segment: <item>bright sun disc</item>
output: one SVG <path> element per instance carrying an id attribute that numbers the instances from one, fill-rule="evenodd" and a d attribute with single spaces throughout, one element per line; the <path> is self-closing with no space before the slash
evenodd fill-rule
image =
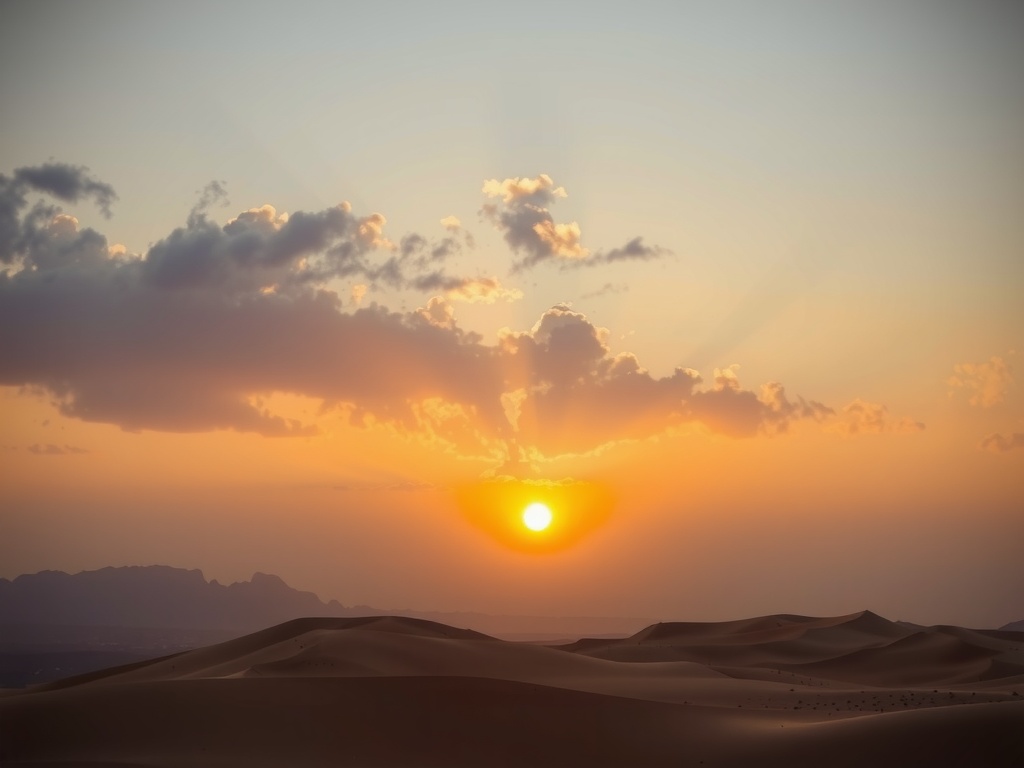
<path id="1" fill-rule="evenodd" d="M 522 517 L 524 525 L 531 530 L 536 531 L 541 531 L 547 528 L 550 524 L 552 520 L 552 512 L 548 506 L 539 502 L 535 502 L 526 507 L 523 513 Z"/>

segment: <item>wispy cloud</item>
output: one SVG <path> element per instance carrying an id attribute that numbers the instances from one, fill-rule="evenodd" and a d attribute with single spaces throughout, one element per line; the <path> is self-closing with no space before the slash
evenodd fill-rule
<path id="1" fill-rule="evenodd" d="M 622 283 L 615 284 L 607 282 L 599 288 L 585 293 L 580 296 L 584 299 L 595 298 L 607 295 L 626 292 L 630 289 L 627 285 Z"/>
<path id="2" fill-rule="evenodd" d="M 968 396 L 968 401 L 971 405 L 987 408 L 1002 403 L 1013 383 L 1012 368 L 1002 357 L 992 356 L 988 362 L 974 363 L 961 363 L 954 366 L 954 375 L 947 379 L 947 384 L 953 388 L 950 392 L 951 397 L 958 391 L 964 391 Z"/>
<path id="3" fill-rule="evenodd" d="M 1019 449 L 1024 449 L 1024 433 L 1015 432 L 1008 435 L 997 433 L 986 436 L 981 442 L 980 449 L 987 450 L 996 453 L 1003 453 Z"/>
<path id="4" fill-rule="evenodd" d="M 909 434 L 925 430 L 925 424 L 906 417 L 895 418 L 889 415 L 887 407 L 881 404 L 868 402 L 858 398 L 842 408 L 837 421 L 827 426 L 828 430 L 849 437 L 861 435 L 890 433 L 895 434 Z"/>
<path id="5" fill-rule="evenodd" d="M 74 454 L 84 454 L 90 451 L 79 447 L 66 444 L 62 446 L 50 443 L 48 444 L 34 444 L 28 447 L 28 452 L 39 455 L 52 456 Z"/>

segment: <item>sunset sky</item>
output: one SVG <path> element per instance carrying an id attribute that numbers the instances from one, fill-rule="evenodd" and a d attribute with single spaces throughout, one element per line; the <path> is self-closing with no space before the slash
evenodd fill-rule
<path id="1" fill-rule="evenodd" d="M 895 620 L 993 627 L 1024 616 L 1024 5 L 1015 2 L 921 3 L 256 3 L 4 2 L 0 20 L 0 575 L 157 563 L 193 568 L 227 583 L 263 570 L 330 599 L 385 608 L 719 620 L 780 612 L 830 616 L 867 608 Z M 555 519 L 548 533 L 527 534 L 514 516 L 534 500 L 548 501 Z"/>

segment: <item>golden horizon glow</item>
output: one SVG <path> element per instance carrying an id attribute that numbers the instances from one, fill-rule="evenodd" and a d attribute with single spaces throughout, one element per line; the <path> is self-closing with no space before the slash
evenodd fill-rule
<path id="1" fill-rule="evenodd" d="M 456 500 L 467 520 L 505 547 L 529 554 L 544 554 L 562 551 L 579 543 L 606 523 L 614 506 L 614 495 L 605 484 L 580 480 L 572 481 L 528 480 L 505 477 L 459 486 L 456 492 Z M 540 507 L 550 515 L 544 528 L 532 529 L 527 519 L 527 511 L 535 508 L 539 524 L 541 517 Z"/>
<path id="2" fill-rule="evenodd" d="M 539 502 L 533 502 L 524 509 L 522 517 L 523 523 L 528 529 L 537 532 L 541 532 L 548 528 L 551 524 L 553 519 L 553 514 L 550 508 L 546 504 Z"/>

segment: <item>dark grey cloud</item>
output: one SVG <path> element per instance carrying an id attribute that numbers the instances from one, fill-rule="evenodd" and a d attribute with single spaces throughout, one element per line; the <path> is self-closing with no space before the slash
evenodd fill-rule
<path id="1" fill-rule="evenodd" d="M 24 167 L 14 170 L 14 184 L 26 187 L 34 191 L 47 194 L 64 202 L 76 203 L 84 199 L 91 199 L 98 205 L 105 215 L 110 216 L 110 207 L 117 198 L 115 191 L 110 185 L 91 178 L 86 167 L 57 163 L 49 163 L 35 167 Z"/>
<path id="2" fill-rule="evenodd" d="M 618 262 L 641 261 L 646 261 L 659 258 L 670 253 L 667 249 L 656 246 L 645 245 L 642 237 L 636 236 L 620 248 L 615 248 L 610 251 L 597 253 L 578 263 L 588 266 L 593 266 Z"/>
<path id="3" fill-rule="evenodd" d="M 50 224 L 54 216 L 62 210 L 54 205 L 40 201 L 29 207 L 29 194 L 42 194 L 67 203 L 76 203 L 90 198 L 106 215 L 110 216 L 110 206 L 117 198 L 112 187 L 91 177 L 84 167 L 55 163 L 49 163 L 35 167 L 24 167 L 15 170 L 13 176 L 0 175 L 0 263 L 9 264 L 31 252 L 48 238 L 40 230 Z"/>
<path id="4" fill-rule="evenodd" d="M 531 268 L 544 261 L 559 261 L 564 268 L 587 265 L 592 266 L 623 261 L 637 261 L 654 259 L 670 253 L 666 248 L 644 245 L 642 237 L 635 237 L 620 248 L 594 254 L 582 245 L 582 236 L 578 222 L 556 223 L 549 209 L 554 202 L 568 195 L 563 187 L 557 187 L 548 175 L 542 174 L 534 178 L 509 178 L 502 181 L 495 179 L 485 181 L 481 191 L 490 198 L 501 198 L 498 202 L 485 203 L 480 210 L 481 216 L 491 222 L 503 235 L 506 242 L 519 259 L 513 263 L 512 271 L 517 272 Z"/>
<path id="5" fill-rule="evenodd" d="M 200 197 L 190 213 L 189 219 L 192 220 L 209 210 L 216 205 L 223 207 L 228 207 L 229 201 L 225 181 L 213 180 L 206 185 L 200 193 Z"/>

